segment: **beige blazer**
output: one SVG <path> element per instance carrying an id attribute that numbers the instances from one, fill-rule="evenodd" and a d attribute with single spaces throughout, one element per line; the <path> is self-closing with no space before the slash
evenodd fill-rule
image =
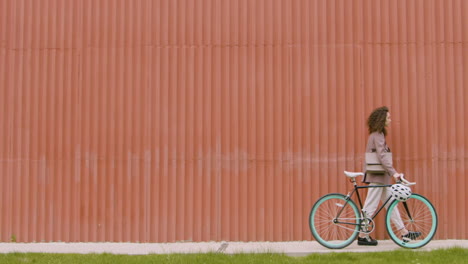
<path id="1" fill-rule="evenodd" d="M 391 151 L 386 144 L 384 133 L 374 132 L 369 135 L 366 150 L 366 152 L 377 152 L 377 156 L 381 162 L 382 166 L 385 168 L 386 172 L 385 174 L 366 174 L 365 179 L 364 177 L 364 182 L 368 183 L 372 183 L 391 184 L 391 180 L 392 176 L 397 172 L 393 167 L 393 162 L 390 157 L 384 156 L 383 153 Z"/>

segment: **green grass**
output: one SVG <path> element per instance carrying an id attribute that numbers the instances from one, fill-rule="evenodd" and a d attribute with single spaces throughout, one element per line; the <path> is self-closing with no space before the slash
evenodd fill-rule
<path id="1" fill-rule="evenodd" d="M 91 254 L 52 254 L 30 253 L 18 253 L 0 254 L 0 263 L 4 264 L 15 263 L 33 263 L 37 264 L 70 263 L 70 264 L 81 263 L 99 264 L 106 263 L 113 264 L 126 263 L 168 263 L 172 264 L 179 263 L 192 263 L 196 264 L 209 263 L 290 263 L 296 264 L 303 263 L 337 263 L 341 264 L 346 263 L 376 263 L 381 264 L 385 263 L 412 264 L 467 263 L 468 257 L 468 249 L 458 248 L 429 251 L 398 250 L 387 252 L 365 253 L 340 253 L 312 254 L 306 257 L 291 257 L 280 254 L 238 254 L 232 255 L 212 253 L 204 254 L 179 254 L 157 255 L 135 255 Z"/>

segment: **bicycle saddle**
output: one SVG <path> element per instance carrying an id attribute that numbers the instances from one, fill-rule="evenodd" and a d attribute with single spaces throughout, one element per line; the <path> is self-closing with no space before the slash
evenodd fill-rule
<path id="1" fill-rule="evenodd" d="M 352 172 L 344 171 L 344 173 L 347 177 L 354 178 L 358 176 L 364 176 L 364 173 L 360 172 Z"/>

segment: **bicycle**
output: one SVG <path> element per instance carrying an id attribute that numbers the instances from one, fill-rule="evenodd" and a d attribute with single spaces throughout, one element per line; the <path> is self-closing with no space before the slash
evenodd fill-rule
<path id="1" fill-rule="evenodd" d="M 385 217 L 386 229 L 391 239 L 398 245 L 404 248 L 408 248 L 413 249 L 422 247 L 431 241 L 435 234 L 437 229 L 438 221 L 436 210 L 429 200 L 423 196 L 418 194 L 412 193 L 408 200 L 403 202 L 395 199 L 390 195 L 388 199 L 377 210 L 373 217 L 368 217 L 363 210 L 363 207 L 359 190 L 367 188 L 377 188 L 390 187 L 393 185 L 387 185 L 361 186 L 356 183 L 356 177 L 365 175 L 361 172 L 350 172 L 344 171 L 345 174 L 353 184 L 353 190 L 346 195 L 337 193 L 330 193 L 319 198 L 312 208 L 309 217 L 309 226 L 312 234 L 318 243 L 330 249 L 339 249 L 347 247 L 355 240 L 359 233 L 363 233 L 367 236 L 375 230 L 374 219 L 387 204 L 390 203 Z M 391 215 L 394 210 L 399 210 L 402 219 L 407 229 L 421 232 L 421 235 L 415 239 L 409 239 L 401 237 L 398 230 L 391 221 Z M 407 181 L 403 175 L 397 183 L 409 186 L 417 184 Z M 352 197 L 355 193 L 360 207 L 359 210 Z"/>

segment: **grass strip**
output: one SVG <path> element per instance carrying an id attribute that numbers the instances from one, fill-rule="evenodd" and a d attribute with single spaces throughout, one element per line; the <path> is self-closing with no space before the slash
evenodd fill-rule
<path id="1" fill-rule="evenodd" d="M 244 264 L 253 263 L 292 263 L 296 264 L 305 263 L 325 263 L 330 264 L 337 263 L 341 264 L 346 263 L 377 263 L 381 264 L 386 263 L 430 264 L 449 263 L 467 263 L 468 257 L 468 249 L 455 247 L 455 248 L 435 250 L 431 251 L 400 250 L 383 252 L 359 253 L 317 253 L 304 257 L 292 257 L 281 254 L 270 253 L 260 254 L 235 254 L 231 255 L 216 253 L 192 254 L 136 255 L 92 254 L 70 254 L 16 253 L 0 254 L 0 263 L 4 264 L 23 263 L 46 264 L 63 263 L 76 264 L 80 263 L 99 264 L 107 263 L 112 264 L 129 264 L 156 263 L 179 264 L 191 263 L 195 264 L 214 263 L 240 263 Z"/>

